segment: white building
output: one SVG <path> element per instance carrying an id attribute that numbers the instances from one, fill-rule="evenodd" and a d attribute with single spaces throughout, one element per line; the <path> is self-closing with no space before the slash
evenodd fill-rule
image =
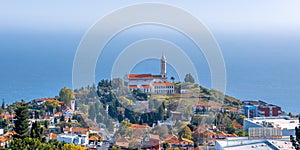
<path id="1" fill-rule="evenodd" d="M 283 150 L 294 149 L 292 148 L 292 144 L 289 140 L 289 137 L 285 137 L 281 139 L 267 139 L 269 138 L 261 139 L 249 139 L 246 137 L 235 137 L 233 138 L 227 138 L 224 140 L 217 140 L 216 143 L 216 150 Z"/>
<path id="2" fill-rule="evenodd" d="M 173 83 L 168 82 L 167 79 L 168 79 L 166 73 L 166 57 L 163 55 L 161 59 L 161 71 L 160 75 L 144 74 L 127 74 L 125 78 L 128 82 L 128 83 L 130 90 L 139 89 L 146 93 L 159 94 L 173 94 L 174 92 L 174 87 Z"/>
<path id="3" fill-rule="evenodd" d="M 75 111 L 75 99 L 71 99 L 73 100 L 70 100 L 70 106 L 71 104 L 70 108 L 74 111 Z"/>
<path id="4" fill-rule="evenodd" d="M 77 145 L 85 146 L 88 145 L 88 135 L 84 135 L 70 134 L 60 134 L 57 136 L 57 140 L 62 142 L 63 141 L 67 143 L 73 144 L 71 143 L 73 143 Z"/>
<path id="5" fill-rule="evenodd" d="M 248 132 L 250 128 L 277 128 L 281 130 L 282 132 L 282 136 L 286 136 L 295 135 L 295 127 L 298 126 L 299 126 L 299 120 L 297 119 L 292 119 L 287 116 L 283 117 L 257 117 L 249 119 L 244 119 L 244 129 L 247 133 Z"/>

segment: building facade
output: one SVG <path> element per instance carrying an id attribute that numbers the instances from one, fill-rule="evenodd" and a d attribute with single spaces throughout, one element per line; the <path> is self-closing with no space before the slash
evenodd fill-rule
<path id="1" fill-rule="evenodd" d="M 244 119 L 244 131 L 249 132 L 249 129 L 254 128 L 270 128 L 279 129 L 281 130 L 281 134 L 282 136 L 286 136 L 295 135 L 295 127 L 298 126 L 298 119 L 292 119 L 286 116 L 284 117 L 259 117 Z"/>
<path id="2" fill-rule="evenodd" d="M 127 74 L 125 78 L 125 79 L 128 83 L 130 90 L 134 90 L 139 89 L 143 91 L 144 93 L 159 94 L 173 94 L 174 92 L 174 84 L 168 81 L 166 69 L 166 57 L 163 55 L 162 55 L 160 67 L 161 67 L 161 71 L 159 75 L 145 74 Z"/>
<path id="3" fill-rule="evenodd" d="M 258 100 L 259 101 L 244 101 L 243 104 L 243 108 L 244 114 L 247 118 L 260 117 L 276 117 L 281 115 L 281 107 Z"/>

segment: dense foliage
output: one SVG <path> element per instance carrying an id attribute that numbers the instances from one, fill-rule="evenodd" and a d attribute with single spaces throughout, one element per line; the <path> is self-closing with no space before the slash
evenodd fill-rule
<path id="1" fill-rule="evenodd" d="M 299 127 L 295 127 L 295 130 L 296 140 L 294 136 L 290 135 L 290 141 L 292 142 L 292 146 L 297 150 L 300 150 L 300 143 L 299 145 L 300 141 L 300 125 Z"/>
<path id="2" fill-rule="evenodd" d="M 55 140 L 49 140 L 48 142 L 39 140 L 38 138 L 29 138 L 29 137 L 22 139 L 18 138 L 14 138 L 11 143 L 10 149 L 15 150 L 25 149 L 24 150 L 30 149 L 35 150 L 39 149 L 46 150 L 83 150 L 86 148 L 79 146 L 77 146 L 73 144 L 69 144 Z"/>
<path id="3" fill-rule="evenodd" d="M 119 101 L 112 89 L 113 89 L 111 85 L 112 82 L 107 80 L 103 80 L 99 82 L 98 87 L 97 93 L 100 98 L 100 102 L 102 103 L 104 108 L 107 104 L 108 106 L 108 114 L 113 118 L 117 119 L 121 122 L 122 121 L 126 118 L 130 120 L 131 123 L 137 123 L 141 124 L 146 123 L 151 126 L 153 126 L 151 125 L 159 120 L 163 120 L 165 115 L 165 107 L 164 103 L 161 103 L 161 104 L 156 111 L 141 113 L 134 111 L 128 107 L 124 107 Z M 143 99 L 147 99 L 147 95 L 145 95 L 141 92 L 140 91 L 139 93 L 137 89 L 136 91 L 132 94 L 136 96 L 143 97 Z"/>
<path id="4" fill-rule="evenodd" d="M 29 115 L 28 105 L 23 99 L 21 102 L 17 104 L 17 109 L 15 110 L 16 118 L 15 116 L 16 120 L 14 122 L 14 130 L 16 133 L 15 137 L 18 138 L 26 138 L 28 136 L 29 130 L 29 121 L 28 123 Z"/>
<path id="5" fill-rule="evenodd" d="M 68 88 L 65 87 L 60 90 L 59 95 L 60 101 L 64 102 L 66 105 L 70 106 L 70 102 L 73 98 L 74 100 L 74 95 L 72 90 Z"/>
<path id="6" fill-rule="evenodd" d="M 184 82 L 195 83 L 195 79 L 194 78 L 191 74 L 192 73 L 188 73 L 188 75 L 187 73 L 184 79 Z"/>

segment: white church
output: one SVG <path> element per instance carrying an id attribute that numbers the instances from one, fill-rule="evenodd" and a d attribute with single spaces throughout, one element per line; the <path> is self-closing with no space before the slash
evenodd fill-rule
<path id="1" fill-rule="evenodd" d="M 170 82 L 166 81 L 168 80 L 166 73 L 166 58 L 163 54 L 162 56 L 161 61 L 161 72 L 159 75 L 145 74 L 127 74 L 126 77 L 130 90 L 139 89 L 146 93 L 157 94 L 173 94 L 174 92 L 174 84 Z"/>

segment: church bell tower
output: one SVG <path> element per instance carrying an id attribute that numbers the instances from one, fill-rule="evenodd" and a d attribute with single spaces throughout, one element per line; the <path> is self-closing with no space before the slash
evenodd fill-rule
<path id="1" fill-rule="evenodd" d="M 166 78 L 166 58 L 164 54 L 162 54 L 161 61 L 161 73 L 160 73 L 163 78 Z"/>

